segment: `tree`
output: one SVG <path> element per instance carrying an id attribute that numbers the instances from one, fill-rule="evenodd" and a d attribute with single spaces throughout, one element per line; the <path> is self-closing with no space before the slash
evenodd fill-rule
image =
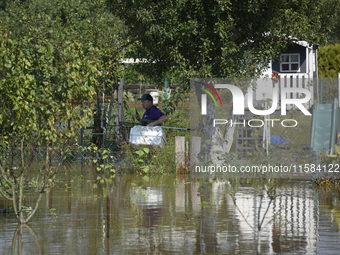
<path id="1" fill-rule="evenodd" d="M 133 57 L 144 58 L 149 59 L 149 65 L 144 65 L 144 72 L 161 80 L 167 72 L 171 72 L 183 79 L 185 87 L 188 91 L 190 78 L 208 78 L 221 77 L 238 78 L 242 77 L 253 78 L 259 76 L 269 60 L 279 55 L 289 44 L 298 39 L 323 44 L 326 40 L 326 33 L 336 25 L 339 18 L 339 0 L 308 1 L 281 0 L 277 1 L 263 0 L 250 1 L 220 0 L 215 1 L 201 0 L 182 0 L 176 1 L 160 0 L 136 0 L 118 1 L 111 0 L 112 8 L 128 27 L 132 38 L 139 42 Z M 225 138 L 221 137 L 220 128 L 207 127 L 208 130 L 215 130 L 208 135 L 207 139 L 219 144 L 219 148 L 225 148 Z M 206 128 L 204 123 L 213 123 L 202 117 L 202 128 Z"/>
<path id="2" fill-rule="evenodd" d="M 216 1 L 196 0 L 162 1 L 131 0 L 129 1 L 111 1 L 115 14 L 124 20 L 132 37 L 139 42 L 139 46 L 134 53 L 134 57 L 146 58 L 158 64 L 148 66 L 149 74 L 162 78 L 165 72 L 175 69 L 178 75 L 186 78 L 197 77 L 252 77 L 258 75 L 266 65 L 259 65 L 278 55 L 288 44 L 297 38 L 319 43 L 325 41 L 325 33 L 332 27 L 331 20 L 336 20 L 338 11 L 337 0 L 318 1 L 312 4 L 308 1 L 271 1 L 267 0 L 251 1 Z"/>
<path id="3" fill-rule="evenodd" d="M 335 44 L 333 45 L 327 45 L 320 47 L 320 49 L 318 55 L 318 75 L 319 77 L 328 78 L 336 78 L 340 72 L 340 44 Z"/>
<path id="4" fill-rule="evenodd" d="M 333 103 L 335 98 L 338 93 L 338 82 L 337 78 L 340 71 L 340 44 L 332 44 L 330 45 L 321 46 L 318 55 L 318 75 L 322 80 L 322 85 L 323 83 L 322 90 L 322 101 L 324 103 Z M 321 80 L 320 83 L 321 86 Z"/>
<path id="5" fill-rule="evenodd" d="M 85 119 L 91 116 L 91 110 L 86 106 L 82 107 L 82 116 L 78 105 L 81 100 L 87 100 L 92 98 L 101 75 L 102 59 L 102 51 L 88 42 L 72 37 L 72 31 L 58 29 L 58 23 L 49 15 L 42 12 L 39 20 L 29 15 L 29 11 L 18 3 L 7 10 L 9 15 L 0 21 L 0 113 L 0 125 L 1 129 L 0 138 L 2 152 L 0 158 L 0 194 L 12 201 L 15 213 L 20 223 L 26 223 L 33 216 L 37 209 L 43 193 L 49 190 L 52 186 L 65 156 L 68 151 L 70 142 L 78 130 L 85 125 Z M 23 200 L 26 190 L 31 184 L 38 196 L 36 202 L 26 214 L 23 210 Z M 33 163 L 34 154 L 39 150 L 44 152 L 43 166 L 34 167 Z M 16 18 L 12 15 L 20 13 Z M 67 126 L 70 120 L 72 125 Z M 53 162 L 54 158 L 58 163 Z"/>
<path id="6" fill-rule="evenodd" d="M 119 80 L 122 75 L 122 65 L 120 61 L 132 45 L 129 40 L 129 37 L 123 24 L 120 20 L 107 10 L 105 0 L 92 1 L 78 0 L 74 1 L 60 0 L 47 1 L 35 0 L 28 0 L 23 3 L 16 1 L 13 3 L 8 3 L 7 12 L 14 30 L 12 35 L 16 38 L 20 38 L 21 34 L 24 34 L 32 29 L 39 29 L 39 37 L 47 39 L 54 42 L 59 47 L 63 47 L 64 41 L 81 41 L 81 46 L 86 56 L 90 51 L 95 50 L 99 61 L 98 69 L 103 70 L 101 81 L 105 80 L 105 92 L 101 83 L 94 87 L 97 98 L 103 94 L 113 96 L 113 92 L 118 86 Z M 93 126 L 100 126 L 100 129 L 96 129 L 93 133 L 102 133 L 102 123 L 99 118 L 108 112 L 102 113 L 98 100 L 95 114 L 93 114 Z M 98 135 L 94 135 L 93 141 L 98 141 L 100 140 Z M 56 66 L 59 62 L 58 57 L 56 59 Z"/>

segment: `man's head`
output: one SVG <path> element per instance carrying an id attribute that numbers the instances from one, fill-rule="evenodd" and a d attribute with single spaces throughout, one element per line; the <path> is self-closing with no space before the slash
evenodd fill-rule
<path id="1" fill-rule="evenodd" d="M 153 97 L 149 94 L 142 94 L 144 95 L 140 98 L 137 99 L 142 101 L 142 105 L 145 110 L 148 110 L 153 104 Z"/>

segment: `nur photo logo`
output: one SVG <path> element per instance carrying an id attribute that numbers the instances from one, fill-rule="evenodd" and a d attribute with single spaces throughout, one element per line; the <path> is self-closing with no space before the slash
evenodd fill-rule
<path id="1" fill-rule="evenodd" d="M 201 112 L 203 116 L 207 114 L 207 95 L 208 94 L 212 99 L 214 102 L 216 107 L 217 105 L 217 103 L 213 95 L 208 90 L 203 88 L 198 88 L 205 92 L 208 93 L 206 94 L 202 94 L 201 100 L 202 104 Z M 211 90 L 217 97 L 222 107 L 222 105 L 223 105 L 220 97 L 216 90 L 214 88 L 207 84 L 202 82 L 197 82 L 197 83 L 202 85 Z"/>
<path id="2" fill-rule="evenodd" d="M 205 93 L 201 93 L 201 116 L 207 115 L 207 108 L 208 104 L 207 95 L 211 97 L 216 107 L 218 106 L 213 94 L 216 96 L 222 107 L 223 103 L 222 100 L 216 89 L 226 89 L 230 91 L 232 95 L 232 105 L 233 107 L 232 114 L 236 116 L 245 115 L 245 110 L 249 110 L 252 114 L 260 116 L 268 116 L 272 114 L 280 108 L 281 116 L 286 116 L 288 107 L 290 109 L 294 108 L 300 110 L 305 116 L 310 116 L 311 114 L 304 105 L 310 101 L 312 97 L 311 93 L 308 89 L 295 87 L 281 86 L 280 91 L 278 86 L 272 86 L 272 98 L 266 98 L 271 100 L 271 105 L 269 109 L 258 109 L 254 108 L 259 106 L 257 101 L 255 105 L 253 93 L 256 93 L 250 85 L 245 96 L 240 87 L 230 84 L 217 84 L 211 85 L 201 82 L 195 82 L 195 84 L 203 85 L 205 87 L 197 87 Z M 271 119 L 267 117 L 265 120 L 259 119 L 254 119 L 248 120 L 248 126 L 253 127 L 262 127 L 266 122 L 270 122 L 273 128 L 275 122 L 280 121 L 283 127 L 294 127 L 298 124 L 296 120 L 292 119 L 287 119 L 283 120 L 277 119 Z M 232 125 L 242 125 L 246 126 L 246 122 L 236 122 L 232 120 L 222 119 L 213 119 L 213 128 L 218 124 L 226 124 L 230 121 Z M 299 98 L 288 98 L 287 95 L 293 95 L 291 94 L 300 95 Z M 293 125 L 287 125 L 287 122 L 293 122 Z M 258 122 L 258 125 L 254 125 L 254 122 Z M 245 106 L 245 102 L 247 103 L 247 107 Z"/>

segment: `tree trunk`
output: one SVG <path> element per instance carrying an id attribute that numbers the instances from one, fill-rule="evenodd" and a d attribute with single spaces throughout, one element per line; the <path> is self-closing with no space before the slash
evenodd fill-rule
<path id="1" fill-rule="evenodd" d="M 224 134 L 224 138 L 227 144 L 226 151 L 226 153 L 229 153 L 232 145 L 234 136 L 235 130 L 236 125 L 231 126 L 230 124 L 230 120 L 232 120 L 234 124 L 235 121 L 236 123 L 236 119 L 234 115 L 232 115 L 232 108 L 229 115 L 230 116 L 228 125 L 227 123 L 226 126 L 226 128 Z"/>
<path id="2" fill-rule="evenodd" d="M 201 154 L 204 158 L 204 162 L 210 162 L 214 165 L 220 165 L 224 164 L 225 160 L 225 154 L 229 152 L 233 142 L 233 138 L 234 134 L 235 126 L 231 127 L 228 121 L 224 135 L 218 125 L 213 126 L 214 120 L 216 117 L 216 108 L 214 103 L 210 97 L 207 97 L 207 111 L 206 115 L 202 115 L 202 120 L 201 125 L 203 133 L 204 141 L 205 142 Z M 200 106 L 201 106 L 201 99 L 202 91 L 196 88 L 196 96 Z"/>

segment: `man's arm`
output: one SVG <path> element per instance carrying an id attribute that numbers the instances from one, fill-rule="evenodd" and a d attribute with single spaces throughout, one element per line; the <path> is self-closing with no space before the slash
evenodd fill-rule
<path id="1" fill-rule="evenodd" d="M 135 115 L 135 116 L 138 122 L 139 121 L 141 124 L 142 122 L 142 120 L 139 115 L 137 111 Z"/>
<path id="2" fill-rule="evenodd" d="M 156 120 L 153 122 L 147 125 L 148 126 L 155 126 L 160 124 L 168 120 L 168 117 L 166 115 L 162 115 L 158 120 Z"/>

